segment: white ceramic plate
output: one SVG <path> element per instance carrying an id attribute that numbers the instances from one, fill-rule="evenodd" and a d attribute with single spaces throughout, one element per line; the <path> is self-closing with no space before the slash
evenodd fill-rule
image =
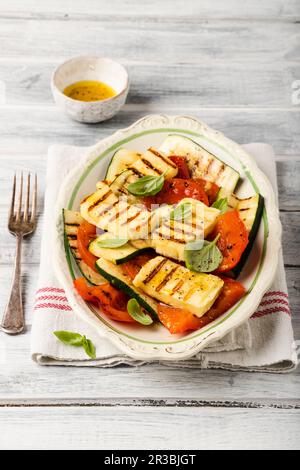
<path id="1" fill-rule="evenodd" d="M 221 338 L 227 333 L 244 322 L 254 313 L 263 295 L 272 283 L 276 271 L 281 240 L 281 228 L 274 194 L 270 183 L 250 156 L 238 145 L 194 118 L 183 116 L 150 115 L 141 119 L 128 128 L 119 131 L 95 145 L 66 179 L 61 189 L 56 207 L 56 221 L 54 233 L 54 263 L 57 276 L 66 292 L 67 297 L 76 315 L 93 325 L 100 335 L 110 339 L 118 348 L 131 357 L 142 360 L 178 360 L 190 357 L 211 343 Z M 169 133 L 180 133 L 200 143 L 219 158 L 239 171 L 242 179 L 237 190 L 238 197 L 246 197 L 258 192 L 265 197 L 265 209 L 256 240 L 248 261 L 239 279 L 247 289 L 247 293 L 232 309 L 210 324 L 203 328 L 185 335 L 172 335 L 161 325 L 146 327 L 122 324 L 108 319 L 102 312 L 84 302 L 73 288 L 73 278 L 77 274 L 77 269 L 72 260 L 66 254 L 64 246 L 63 233 L 62 208 L 78 210 L 80 201 L 88 194 L 94 191 L 96 182 L 104 178 L 107 166 L 114 152 L 120 147 L 124 147 L 142 152 L 151 146 L 158 147 Z"/>

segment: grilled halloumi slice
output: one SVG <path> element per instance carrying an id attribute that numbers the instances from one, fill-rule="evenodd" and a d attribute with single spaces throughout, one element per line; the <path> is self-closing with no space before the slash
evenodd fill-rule
<path id="1" fill-rule="evenodd" d="M 192 216 L 182 221 L 178 220 L 172 220 L 170 217 L 171 208 L 169 212 L 169 216 L 162 219 L 159 223 L 156 229 L 152 232 L 151 239 L 151 245 L 155 250 L 159 254 L 170 257 L 177 260 L 184 261 L 184 251 L 186 243 L 190 242 L 197 239 L 204 239 L 213 229 L 220 211 L 217 209 L 209 207 L 199 201 L 189 198 L 185 198 L 178 204 L 191 204 L 192 208 Z"/>
<path id="2" fill-rule="evenodd" d="M 104 182 L 99 182 L 97 185 L 97 190 L 93 193 L 86 197 L 81 201 L 80 208 L 80 212 L 82 217 L 90 223 L 102 228 L 98 223 L 100 223 L 102 214 L 105 214 L 108 210 L 112 209 L 117 204 L 119 200 L 117 196 L 113 193 L 109 186 Z"/>
<path id="3" fill-rule="evenodd" d="M 125 199 L 117 197 L 106 183 L 102 181 L 102 184 L 98 183 L 98 190 L 83 200 L 80 207 L 82 217 L 86 220 L 95 225 L 103 230 L 108 231 L 117 237 L 132 239 L 148 238 L 148 234 L 151 226 L 151 214 L 144 206 L 131 204 Z"/>
<path id="4" fill-rule="evenodd" d="M 162 256 L 157 256 L 149 261 L 144 265 L 136 276 L 133 281 L 134 286 L 142 290 L 147 294 L 155 299 L 175 307 L 186 309 L 199 317 L 205 314 L 210 308 L 218 296 L 223 286 L 224 282 L 219 277 L 209 274 L 199 273 L 195 273 L 184 267 Z"/>
<path id="5" fill-rule="evenodd" d="M 165 175 L 166 179 L 172 178 L 176 176 L 178 171 L 177 165 L 171 160 L 162 152 L 150 147 L 142 156 L 133 163 L 130 167 L 139 177 L 148 175 L 159 176 L 164 173 L 166 173 Z"/>

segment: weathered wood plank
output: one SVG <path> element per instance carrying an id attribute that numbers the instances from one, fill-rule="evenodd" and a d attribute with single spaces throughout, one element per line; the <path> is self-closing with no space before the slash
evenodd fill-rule
<path id="1" fill-rule="evenodd" d="M 0 410 L 0 449 L 7 449 L 127 449 L 141 449 L 140 439 L 134 438 L 128 429 L 134 427 L 134 436 L 143 436 L 143 449 L 277 449 L 298 449 L 298 443 L 300 410 L 261 410 L 194 408 L 142 408 L 111 407 L 62 408 L 17 408 Z"/>
<path id="2" fill-rule="evenodd" d="M 79 0 L 66 1 L 54 0 L 37 4 L 35 0 L 22 0 L 21 5 L 19 0 L 10 0 L 9 4 L 1 6 L 0 17 L 6 17 L 35 18 L 39 20 L 46 18 L 59 18 L 67 21 L 75 18 L 80 20 L 84 18 L 101 19 L 106 16 L 110 17 L 115 15 L 116 20 L 123 17 L 136 18 L 145 17 L 169 19 L 175 17 L 182 19 L 193 18 L 227 18 L 252 20 L 253 19 L 263 19 L 267 22 L 270 18 L 279 19 L 293 19 L 300 14 L 299 3 L 295 0 L 275 0 L 262 2 L 258 0 L 242 3 L 238 0 L 232 0 L 225 2 L 221 0 L 215 0 L 213 4 L 208 0 L 204 0 L 200 2 L 190 1 L 184 3 L 180 0 L 165 0 L 159 4 L 159 8 L 155 8 L 153 2 L 136 0 L 102 0 L 99 8 L 99 0 L 89 0 L 83 3 Z"/>
<path id="3" fill-rule="evenodd" d="M 99 55 L 99 43 L 102 56 L 111 56 L 122 61 L 126 59 L 133 62 L 151 62 L 163 64 L 172 63 L 182 64 L 191 63 L 203 64 L 207 60 L 216 64 L 222 59 L 227 62 L 229 72 L 231 61 L 235 60 L 242 64 L 251 61 L 264 68 L 267 62 L 284 60 L 299 61 L 299 25 L 295 22 L 283 22 L 271 21 L 266 23 L 262 21 L 207 20 L 194 17 L 189 21 L 182 21 L 181 17 L 171 17 L 169 21 L 142 17 L 135 20 L 123 18 L 116 15 L 106 19 L 80 20 L 80 28 L 77 21 L 61 21 L 53 19 L 40 21 L 28 19 L 2 19 L 0 32 L 1 54 L 2 58 L 18 59 L 33 58 L 59 61 L 63 58 L 87 54 Z M 16 41 L 16 28 L 19 36 Z"/>
<path id="4" fill-rule="evenodd" d="M 300 161 L 295 159 L 290 161 L 283 161 L 277 162 L 278 188 L 279 198 L 280 204 L 280 208 L 284 210 L 300 210 Z"/>
<path id="5" fill-rule="evenodd" d="M 1 154 L 16 148 L 23 148 L 23 153 L 28 154 L 34 146 L 36 153 L 45 154 L 49 145 L 56 143 L 75 145 L 91 145 L 102 138 L 106 137 L 116 130 L 127 126 L 147 114 L 156 113 L 192 115 L 206 122 L 213 127 L 239 143 L 258 142 L 272 143 L 276 154 L 299 155 L 300 143 L 299 124 L 300 112 L 258 109 L 216 109 L 201 108 L 201 101 L 192 108 L 176 106 L 172 107 L 162 106 L 150 102 L 138 105 L 126 105 L 117 116 L 108 121 L 99 124 L 89 125 L 76 122 L 70 119 L 54 106 L 34 106 L 30 107 L 24 106 L 3 107 L 0 116 L 1 139 L 0 146 Z"/>
<path id="6" fill-rule="evenodd" d="M 258 63 L 249 61 L 241 64 L 240 60 L 232 62 L 229 68 L 227 62 L 212 60 L 202 64 L 169 65 L 149 64 L 133 64 L 125 60 L 123 64 L 127 67 L 131 83 L 131 87 L 127 102 L 131 104 L 144 104 L 149 102 L 164 106 L 176 106 L 180 96 L 180 106 L 194 107 L 197 102 L 203 107 L 282 107 L 286 108 L 291 107 L 291 85 L 300 75 L 300 64 L 283 61 L 275 61 L 258 68 Z M 6 91 L 5 104 L 48 104 L 53 102 L 50 86 L 51 75 L 57 64 L 52 62 L 39 62 L 27 60 L 18 62 L 2 61 L 0 69 L 0 81 L 4 81 Z"/>
<path id="7" fill-rule="evenodd" d="M 136 368 L 124 367 L 99 369 L 93 368 L 81 368 L 78 374 L 78 368 L 71 367 L 67 369 L 67 381 L 65 367 L 54 367 L 38 366 L 31 362 L 29 355 L 29 333 L 15 338 L 1 336 L 1 343 L 0 405 L 19 403 L 26 400 L 32 404 L 40 404 L 42 399 L 44 404 L 62 404 L 67 400 L 81 404 L 88 402 L 111 404 L 133 399 L 147 400 L 151 399 L 157 401 L 166 399 L 171 400 L 219 401 L 224 402 L 231 401 L 259 403 L 267 400 L 269 405 L 290 400 L 293 404 L 299 403 L 299 392 L 300 376 L 299 371 L 284 376 L 284 388 L 281 375 L 273 374 L 256 374 L 215 370 L 197 370 L 196 373 L 188 369 L 155 365 L 149 365 Z"/>

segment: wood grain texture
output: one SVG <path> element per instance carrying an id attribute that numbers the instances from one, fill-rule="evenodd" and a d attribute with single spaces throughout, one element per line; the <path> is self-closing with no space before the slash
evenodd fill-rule
<path id="1" fill-rule="evenodd" d="M 0 409 L 0 448 L 5 449 L 13 448 L 16 441 L 20 449 L 115 449 L 117 443 L 119 449 L 158 449 L 271 449 L 296 449 L 299 443 L 298 439 L 300 427 L 300 410 L 242 410 L 203 408 L 125 408 L 121 406 L 113 408 L 71 408 Z M 129 429 L 134 429 L 134 436 L 143 436 L 143 444 L 133 436 Z M 93 422 L 92 432 L 85 432 L 90 429 Z"/>
<path id="2" fill-rule="evenodd" d="M 153 17 L 168 19 L 175 17 L 182 19 L 193 18 L 215 18 L 222 19 L 227 18 L 252 20 L 253 19 L 262 19 L 266 21 L 271 19 L 282 20 L 293 20 L 300 15 L 300 9 L 298 0 L 275 0 L 262 2 L 257 0 L 245 3 L 238 0 L 230 0 L 225 2 L 221 0 L 215 0 L 212 7 L 211 0 L 202 0 L 198 2 L 189 0 L 184 3 L 180 0 L 165 0 L 159 4 L 159 8 L 155 8 L 154 2 L 147 0 L 142 2 L 138 0 L 101 0 L 101 9 L 99 9 L 99 0 L 89 0 L 83 4 L 80 0 L 54 0 L 37 4 L 35 0 L 14 0 L 10 0 L 9 4 L 1 5 L 0 16 L 4 17 L 33 18 L 40 20 L 46 18 L 58 18 L 66 21 L 75 18 L 80 20 L 84 18 L 101 19 L 106 16 L 115 16 L 116 22 L 118 18 Z"/>
<path id="3" fill-rule="evenodd" d="M 123 64 L 128 70 L 131 85 L 127 103 L 132 104 L 141 104 L 154 103 L 158 106 L 177 106 L 179 95 L 181 108 L 206 107 L 210 108 L 233 107 L 272 108 L 293 108 L 291 100 L 292 90 L 291 85 L 300 75 L 300 63 L 271 60 L 262 67 L 255 60 L 244 61 L 242 69 L 240 60 L 232 61 L 229 69 L 226 61 L 207 60 L 202 63 L 194 64 L 171 64 L 167 63 L 162 66 L 158 61 L 151 64 L 134 62 L 124 59 Z M 53 71 L 57 67 L 57 62 L 52 62 L 25 60 L 20 59 L 14 62 L 2 60 L 0 70 L 0 81 L 5 82 L 5 104 L 10 105 L 33 105 L 52 104 L 53 100 L 49 85 Z"/>
<path id="4" fill-rule="evenodd" d="M 208 21 L 198 16 L 192 16 L 184 22 L 180 16 L 172 16 L 166 21 L 157 14 L 155 17 L 145 15 L 135 19 L 116 15 L 87 20 L 82 17 L 79 30 L 77 21 L 62 21 L 54 18 L 41 20 L 29 19 L 2 19 L 0 32 L 1 54 L 2 59 L 23 59 L 28 58 L 58 62 L 65 58 L 84 54 L 99 55 L 99 46 L 102 56 L 111 56 L 120 61 L 126 60 L 135 63 L 153 63 L 162 65 L 191 63 L 202 64 L 207 61 L 212 65 L 224 60 L 228 64 L 236 61 L 242 65 L 251 61 L 262 67 L 272 61 L 298 61 L 299 53 L 299 27 L 297 22 L 267 21 L 238 21 L 227 19 L 221 21 L 212 19 Z M 18 41 L 15 33 L 18 29 Z M 150 8 L 155 9 L 154 3 Z"/>
<path id="5" fill-rule="evenodd" d="M 291 112 L 287 110 L 243 109 L 218 108 L 212 109 L 202 108 L 201 105 L 191 108 L 170 107 L 157 105 L 153 102 L 136 105 L 126 105 L 117 116 L 108 121 L 95 125 L 82 124 L 71 120 L 53 106 L 3 106 L 0 115 L 0 123 L 1 133 L 0 150 L 1 154 L 11 153 L 14 146 L 19 151 L 22 146 L 24 154 L 30 154 L 34 148 L 35 153 L 46 154 L 48 146 L 55 143 L 60 143 L 74 145 L 92 145 L 102 138 L 106 137 L 118 129 L 126 127 L 145 115 L 153 113 L 178 114 L 193 115 L 241 144 L 252 142 L 266 142 L 272 144 L 276 154 L 287 155 L 300 155 L 300 142 L 299 123 L 300 111 Z M 10 167 L 13 171 L 13 163 L 11 162 Z"/>

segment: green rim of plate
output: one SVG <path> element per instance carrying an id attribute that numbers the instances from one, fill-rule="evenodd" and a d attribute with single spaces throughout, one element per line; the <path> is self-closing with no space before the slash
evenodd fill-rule
<path id="1" fill-rule="evenodd" d="M 246 166 L 242 163 L 238 157 L 230 154 L 226 148 L 205 136 L 196 132 L 182 129 L 172 128 L 156 128 L 136 133 L 126 138 L 115 143 L 98 156 L 86 169 L 77 182 L 74 188 L 67 206 L 69 210 L 73 209 L 74 201 L 83 182 L 95 166 L 105 157 L 119 147 L 142 136 L 154 133 L 165 133 L 174 132 L 187 135 L 186 134 L 203 139 L 216 145 L 235 160 L 237 160 L 243 169 L 245 174 L 256 193 L 259 193 L 259 189 L 253 177 Z M 195 335 L 173 341 L 153 341 L 141 339 L 126 333 L 113 326 L 103 318 L 99 316 L 99 312 L 94 309 L 89 305 L 90 310 L 97 315 L 97 318 L 109 328 L 118 334 L 141 343 L 157 345 L 171 345 L 189 341 L 199 337 L 223 323 L 234 314 L 234 313 L 246 299 L 248 294 L 252 291 L 259 277 L 265 260 L 268 231 L 268 220 L 266 211 L 264 207 L 263 213 L 264 231 L 264 241 L 259 266 L 255 276 L 247 292 L 240 301 L 236 304 L 234 308 L 228 312 L 226 316 L 210 327 L 199 331 Z M 73 280 L 76 278 L 73 268 L 69 248 L 65 244 L 66 258 L 71 276 Z"/>

